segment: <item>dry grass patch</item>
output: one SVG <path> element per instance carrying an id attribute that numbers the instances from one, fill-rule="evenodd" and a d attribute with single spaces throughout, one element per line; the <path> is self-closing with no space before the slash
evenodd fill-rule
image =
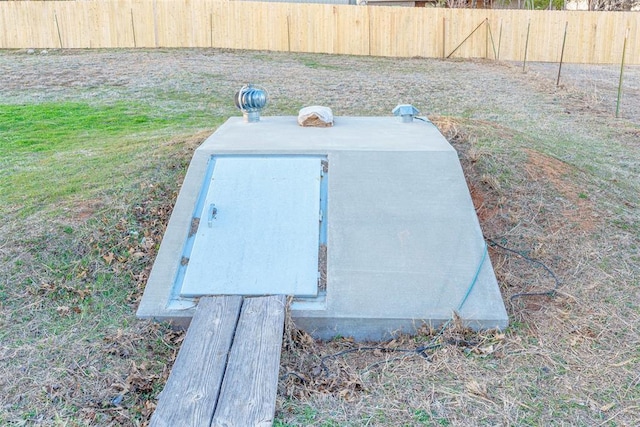
<path id="1" fill-rule="evenodd" d="M 194 149 L 205 137 L 201 135 L 171 142 L 173 156 L 156 159 L 160 167 L 145 180 L 131 183 L 132 189 L 79 203 L 64 203 L 61 215 L 52 220 L 42 213 L 18 222 L 7 222 L 0 227 L 4 240 L 0 248 L 1 293 L 0 343 L 0 425 L 73 425 L 134 426 L 146 424 L 155 407 L 156 397 L 165 383 L 184 336 L 166 325 L 137 320 L 134 315 L 173 206 L 186 165 Z"/>
<path id="2" fill-rule="evenodd" d="M 0 425 L 57 425 L 145 426 L 183 337 L 164 326 L 136 320 L 134 314 L 191 152 L 204 135 L 174 139 L 174 135 L 216 125 L 235 112 L 231 97 L 248 80 L 268 86 L 272 98 L 267 115 L 294 114 L 304 105 L 329 105 L 337 115 L 389 115 L 395 104 L 411 102 L 424 112 L 443 114 L 432 119 L 458 150 L 485 236 L 549 267 L 562 282 L 553 297 L 515 295 L 554 289 L 555 281 L 541 265 L 493 245 L 489 250 L 510 315 L 511 326 L 503 332 L 472 333 L 454 326 L 441 334 L 426 327 L 415 337 L 401 336 L 388 343 L 355 343 L 344 337 L 322 344 L 291 328 L 285 343 L 276 426 L 552 425 L 640 426 L 640 283 L 638 171 L 638 93 L 628 89 L 623 95 L 623 119 L 614 120 L 618 67 L 588 67 L 564 64 L 561 88 L 555 87 L 556 64 L 530 64 L 524 75 L 517 66 L 489 61 L 452 61 L 211 50 L 207 49 L 141 50 L 126 51 L 51 51 L 46 56 L 2 51 L 0 61 L 9 78 L 0 88 L 2 104 L 23 105 L 66 102 L 97 107 L 132 102 L 148 106 L 136 127 L 156 123 L 153 142 L 146 136 L 108 139 L 115 151 L 109 164 L 94 138 L 64 155 L 56 150 L 45 166 L 56 166 L 66 185 L 70 168 L 94 177 L 95 188 L 82 179 L 62 197 L 54 197 L 20 215 L 22 203 L 37 204 L 33 197 L 0 208 Z M 9 149 L 0 169 L 0 181 L 37 165 Z M 55 114 L 56 126 L 45 126 L 47 132 L 59 132 L 63 126 L 79 138 L 87 115 L 80 109 L 75 122 L 65 114 Z M 47 136 L 22 125 L 6 127 L 13 134 Z M 638 67 L 625 73 L 626 88 L 638 85 Z M 47 179 L 48 188 L 59 191 L 58 181 Z M 414 350 L 432 345 L 423 357 Z M 145 149 L 130 156 L 134 143 Z M 126 118 L 113 125 L 135 124 Z"/>

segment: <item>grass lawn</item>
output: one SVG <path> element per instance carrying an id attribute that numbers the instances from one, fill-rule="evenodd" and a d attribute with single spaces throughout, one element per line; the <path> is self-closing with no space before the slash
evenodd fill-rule
<path id="1" fill-rule="evenodd" d="M 511 319 L 508 330 L 476 333 L 454 326 L 446 330 L 426 356 L 396 353 L 394 348 L 413 349 L 431 341 L 437 332 L 426 327 L 416 336 L 400 336 L 375 351 L 358 351 L 359 345 L 346 337 L 319 343 L 290 324 L 284 344 L 276 417 L 276 426 L 565 425 L 631 426 L 640 424 L 640 147 L 638 118 L 616 120 L 599 107 L 577 110 L 576 105 L 590 102 L 589 93 L 554 87 L 541 77 L 524 76 L 505 65 L 473 62 L 346 57 L 340 56 L 197 51 L 67 52 L 36 58 L 20 53 L 0 53 L 0 62 L 18 61 L 30 77 L 0 91 L 0 425 L 85 426 L 146 426 L 184 336 L 167 325 L 136 320 L 135 312 L 193 150 L 230 115 L 237 115 L 229 95 L 247 75 L 275 90 L 267 115 L 292 114 L 317 86 L 316 102 L 330 104 L 339 115 L 388 115 L 388 104 L 424 93 L 430 117 L 458 151 L 485 236 L 515 252 L 491 246 L 490 254 Z M 98 61 L 115 64 L 100 84 L 85 83 L 79 72 L 77 85 L 62 86 L 46 78 L 70 62 L 91 71 Z M 128 84 L 141 73 L 126 73 L 128 65 L 150 64 L 144 79 Z M 199 62 L 207 63 L 204 70 L 184 71 Z M 415 89 L 426 80 L 434 92 Z M 29 74 L 28 67 L 36 60 L 41 68 Z M 469 76 L 482 82 L 470 89 Z M 553 295 L 522 295 L 553 290 Z"/>
<path id="2" fill-rule="evenodd" d="M 94 105 L 76 102 L 0 106 L 0 198 L 2 226 L 2 278 L 0 295 L 3 312 L 0 335 L 4 373 L 18 369 L 21 378 L 5 378 L 0 424 L 13 423 L 20 418 L 23 422 L 68 425 L 79 423 L 132 425 L 146 417 L 153 406 L 153 399 L 161 387 L 158 380 L 166 376 L 166 364 L 173 359 L 179 336 L 165 326 L 135 321 L 133 313 L 178 188 L 193 148 L 223 120 L 192 112 L 160 117 L 144 104 L 126 103 Z M 25 388 L 33 391 L 27 398 L 24 394 Z M 16 355 L 34 354 L 24 359 Z"/>

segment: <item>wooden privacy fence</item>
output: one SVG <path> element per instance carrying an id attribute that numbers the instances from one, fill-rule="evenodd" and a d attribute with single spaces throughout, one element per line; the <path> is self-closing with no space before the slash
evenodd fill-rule
<path id="1" fill-rule="evenodd" d="M 559 62 L 565 29 L 567 34 L 563 61 L 578 63 L 620 63 L 625 37 L 627 38 L 626 64 L 640 64 L 640 12 L 608 12 L 493 10 L 389 7 L 316 4 L 197 0 L 90 0 L 86 1 L 18 1 L 0 2 L 0 48 L 109 48 L 200 47 L 405 57 L 433 57 L 484 58 L 517 61 L 525 60 Z"/>

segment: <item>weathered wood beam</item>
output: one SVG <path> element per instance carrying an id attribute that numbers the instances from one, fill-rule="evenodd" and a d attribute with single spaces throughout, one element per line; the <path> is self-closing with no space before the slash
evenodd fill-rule
<path id="1" fill-rule="evenodd" d="M 236 325 L 242 304 L 242 296 L 226 296 L 222 297 L 205 297 L 201 298 L 166 385 L 160 396 L 157 408 L 149 425 L 155 427 L 195 426 L 199 427 L 209 425 L 213 415 L 225 371 L 229 349 L 233 341 Z"/>
<path id="2" fill-rule="evenodd" d="M 274 418 L 286 302 L 286 297 L 282 295 L 267 297 L 245 298 L 243 305 L 220 394 L 218 404 L 211 425 L 212 427 L 231 426 L 271 426 Z"/>

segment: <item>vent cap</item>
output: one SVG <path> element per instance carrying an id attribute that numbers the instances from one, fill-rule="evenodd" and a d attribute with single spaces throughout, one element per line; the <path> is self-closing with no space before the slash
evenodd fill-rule
<path id="1" fill-rule="evenodd" d="M 251 84 L 247 84 L 240 89 L 235 95 L 234 99 L 236 107 L 243 112 L 244 121 L 249 123 L 258 122 L 260 119 L 260 111 L 267 105 L 268 98 L 266 90 L 258 86 L 255 86 Z"/>
<path id="2" fill-rule="evenodd" d="M 392 111 L 394 115 L 402 118 L 402 123 L 409 123 L 413 121 L 414 116 L 415 116 L 420 112 L 413 105 L 409 104 L 400 104 L 395 107 Z"/>

